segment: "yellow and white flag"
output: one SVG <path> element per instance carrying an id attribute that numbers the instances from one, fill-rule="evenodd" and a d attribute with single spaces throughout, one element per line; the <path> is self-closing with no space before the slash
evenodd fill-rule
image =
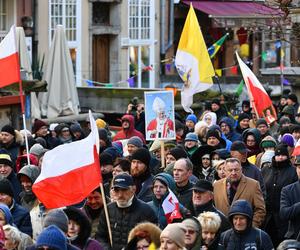
<path id="1" fill-rule="evenodd" d="M 199 92 L 205 91 L 213 85 L 213 81 L 212 78 L 215 74 L 207 48 L 194 10 L 191 4 L 184 26 L 179 43 L 176 55 L 175 62 L 176 68 L 180 76 L 184 82 L 184 85 L 181 94 L 181 103 L 185 111 L 193 113 L 194 112 L 190 108 L 193 102 L 193 95 Z"/>

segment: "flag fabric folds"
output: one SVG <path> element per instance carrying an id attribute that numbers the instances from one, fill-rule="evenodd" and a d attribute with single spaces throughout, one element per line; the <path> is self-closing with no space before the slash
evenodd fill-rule
<path id="1" fill-rule="evenodd" d="M 166 217 L 168 223 L 173 223 L 171 222 L 175 219 L 181 219 L 182 217 L 179 207 L 179 202 L 177 198 L 173 192 L 169 189 L 169 193 L 162 203 L 162 207 Z"/>
<path id="2" fill-rule="evenodd" d="M 240 96 L 243 90 L 244 84 L 244 80 L 241 80 L 235 92 L 236 92 L 237 96 Z"/>
<path id="3" fill-rule="evenodd" d="M 99 186 L 102 181 L 99 159 L 99 139 L 97 127 L 95 121 L 90 111 L 89 115 L 91 126 L 91 131 L 88 137 L 82 140 L 58 146 L 50 151 L 45 153 L 43 160 L 40 176 L 37 179 L 32 187 L 33 191 L 40 201 L 48 208 L 56 208 L 74 204 L 80 202 L 87 197 L 89 193 Z"/>
<path id="4" fill-rule="evenodd" d="M 19 58 L 16 43 L 16 30 L 15 26 L 12 26 L 9 32 L 1 42 L 0 45 L 0 88 L 4 87 L 6 86 L 20 81 L 20 73 Z"/>
<path id="5" fill-rule="evenodd" d="M 250 97 L 251 105 L 254 109 L 259 117 L 264 117 L 269 124 L 270 124 L 275 121 L 276 121 L 277 117 L 276 112 L 273 106 L 272 101 L 260 82 L 254 74 L 244 62 L 242 61 L 237 52 L 236 53 L 236 54 L 238 61 L 243 77 L 245 83 Z"/>
<path id="6" fill-rule="evenodd" d="M 299 156 L 300 154 L 300 140 L 298 140 L 293 151 L 292 156 Z"/>
<path id="7" fill-rule="evenodd" d="M 208 51 L 210 58 L 213 58 L 219 50 L 225 41 L 227 37 L 229 34 L 227 33 L 217 41 L 211 46 L 208 49 Z"/>
<path id="8" fill-rule="evenodd" d="M 181 36 L 176 54 L 175 63 L 176 68 L 181 78 L 184 82 L 184 85 L 181 94 L 181 103 L 183 107 L 186 112 L 193 112 L 190 108 L 193 102 L 193 95 L 199 92 L 205 91 L 213 85 L 213 81 L 212 78 L 215 74 L 207 49 L 194 9 L 191 5 L 187 16 Z"/>

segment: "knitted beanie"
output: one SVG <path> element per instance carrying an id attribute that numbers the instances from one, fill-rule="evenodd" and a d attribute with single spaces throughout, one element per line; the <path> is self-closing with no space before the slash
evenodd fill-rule
<path id="1" fill-rule="evenodd" d="M 285 155 L 285 156 L 289 157 L 289 154 L 288 149 L 286 144 L 278 144 L 275 150 L 275 156 L 281 155 Z"/>
<path id="2" fill-rule="evenodd" d="M 177 160 L 181 158 L 187 158 L 187 154 L 185 150 L 183 148 L 179 147 L 174 147 L 176 148 L 171 149 L 169 153 L 167 153 L 171 155 Z"/>
<path id="3" fill-rule="evenodd" d="M 0 193 L 6 194 L 7 195 L 11 197 L 14 197 L 13 188 L 9 180 L 5 178 L 4 178 L 0 180 Z"/>
<path id="4" fill-rule="evenodd" d="M 187 141 L 194 141 L 198 142 L 198 137 L 196 133 L 191 132 L 187 134 L 184 141 L 186 142 Z"/>
<path id="5" fill-rule="evenodd" d="M 293 106 L 292 105 L 288 105 L 284 107 L 282 111 L 282 114 L 293 115 L 294 115 L 295 110 Z"/>
<path id="6" fill-rule="evenodd" d="M 191 114 L 186 117 L 186 121 L 190 120 L 191 121 L 195 124 L 196 124 L 198 119 L 197 119 L 196 115 L 192 114 Z"/>
<path id="7" fill-rule="evenodd" d="M 113 159 L 112 155 L 106 152 L 102 152 L 104 153 L 101 153 L 99 159 L 100 157 L 100 166 L 109 165 L 113 165 Z"/>
<path id="8" fill-rule="evenodd" d="M 78 132 L 82 132 L 82 129 L 79 123 L 73 123 L 72 125 L 71 123 L 70 130 L 72 133 Z"/>
<path id="9" fill-rule="evenodd" d="M 1 132 L 6 132 L 14 136 L 15 136 L 15 132 L 14 128 L 10 125 L 6 125 L 2 127 Z"/>
<path id="10" fill-rule="evenodd" d="M 56 250 L 67 250 L 67 240 L 63 233 L 58 227 L 54 225 L 50 225 L 50 226 L 44 229 L 37 238 L 36 245 L 37 249 L 39 247 L 46 246 L 52 248 Z"/>
<path id="11" fill-rule="evenodd" d="M 266 148 L 273 147 L 275 148 L 277 144 L 275 139 L 271 136 L 267 136 L 261 141 L 260 146 L 262 148 Z"/>
<path id="12" fill-rule="evenodd" d="M 32 127 L 32 133 L 35 134 L 41 127 L 46 126 L 48 125 L 43 121 L 38 119 L 35 119 L 35 120 Z"/>
<path id="13" fill-rule="evenodd" d="M 143 142 L 138 136 L 134 136 L 132 137 L 128 140 L 127 145 L 133 145 L 139 148 L 143 147 Z"/>
<path id="14" fill-rule="evenodd" d="M 31 147 L 29 153 L 30 151 L 30 154 L 36 155 L 38 157 L 44 153 L 45 153 L 47 149 L 44 148 L 41 144 L 37 143 L 35 144 Z"/>
<path id="15" fill-rule="evenodd" d="M 146 148 L 140 148 L 136 150 L 132 155 L 131 159 L 134 160 L 138 160 L 142 162 L 148 167 L 151 159 L 151 156 L 149 152 Z"/>
<path id="16" fill-rule="evenodd" d="M 101 139 L 106 142 L 108 139 L 108 133 L 106 129 L 100 128 L 99 130 L 98 128 L 99 139 Z"/>
<path id="17" fill-rule="evenodd" d="M 182 222 L 182 223 L 185 227 L 189 229 L 190 228 L 197 232 L 200 232 L 201 226 L 199 222 L 195 217 L 191 217 L 191 218 L 184 219 Z"/>
<path id="18" fill-rule="evenodd" d="M 238 117 L 238 123 L 243 120 L 245 119 L 249 119 L 250 121 L 250 116 L 246 113 L 241 113 Z"/>
<path id="19" fill-rule="evenodd" d="M 281 142 L 286 144 L 291 147 L 294 147 L 295 145 L 294 138 L 291 134 L 287 133 L 283 135 L 281 139 Z"/>
<path id="20" fill-rule="evenodd" d="M 160 236 L 160 238 L 167 238 L 171 240 L 178 246 L 181 248 L 184 248 L 185 246 L 185 226 L 181 223 L 171 223 L 173 224 L 168 224 L 162 232 Z"/>
<path id="21" fill-rule="evenodd" d="M 50 210 L 48 214 L 46 215 L 44 219 L 43 226 L 45 228 L 51 225 L 55 225 L 56 226 L 65 233 L 67 233 L 68 229 L 68 223 L 69 223 L 67 215 L 66 215 L 62 209 L 52 209 L 54 210 Z"/>
<path id="22" fill-rule="evenodd" d="M 256 127 L 258 127 L 258 126 L 263 124 L 267 126 L 268 126 L 268 124 L 266 120 L 264 119 L 266 118 L 259 118 L 256 122 Z"/>
<path id="23" fill-rule="evenodd" d="M 221 140 L 219 132 L 216 130 L 210 130 L 212 129 L 208 130 L 207 134 L 206 135 L 207 140 L 209 137 L 214 137 L 218 139 L 220 141 Z"/>
<path id="24" fill-rule="evenodd" d="M 123 156 L 123 147 L 122 142 L 118 141 L 114 141 L 113 143 L 112 141 L 112 147 L 114 147 L 116 149 L 120 156 Z"/>
<path id="25" fill-rule="evenodd" d="M 96 120 L 96 124 L 98 129 L 103 128 L 107 127 L 106 126 L 106 122 L 103 120 L 99 118 L 97 119 Z"/>

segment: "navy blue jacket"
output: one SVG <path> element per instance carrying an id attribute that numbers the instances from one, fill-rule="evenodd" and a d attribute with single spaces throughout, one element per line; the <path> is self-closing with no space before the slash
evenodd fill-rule
<path id="1" fill-rule="evenodd" d="M 298 180 L 298 181 L 287 186 L 283 188 L 281 192 L 280 207 L 280 214 L 281 218 L 285 220 L 289 220 L 288 230 L 286 234 L 285 235 L 286 238 L 291 239 L 297 239 L 298 236 L 299 238 L 300 230 L 300 180 Z"/>
<path id="2" fill-rule="evenodd" d="M 13 203 L 10 209 L 13 219 L 14 223 L 20 231 L 32 237 L 32 227 L 30 215 L 29 211 L 23 207 L 18 204 L 13 200 Z"/>

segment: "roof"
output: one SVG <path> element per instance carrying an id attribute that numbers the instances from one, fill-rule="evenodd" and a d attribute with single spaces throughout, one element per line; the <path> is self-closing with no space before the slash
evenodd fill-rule
<path id="1" fill-rule="evenodd" d="M 281 10 L 272 8 L 260 3 L 250 2 L 226 1 L 227 2 L 209 1 L 188 1 L 184 0 L 183 3 L 187 5 L 192 4 L 194 8 L 207 14 L 213 18 L 267 18 L 274 17 L 279 18 L 282 14 Z"/>

